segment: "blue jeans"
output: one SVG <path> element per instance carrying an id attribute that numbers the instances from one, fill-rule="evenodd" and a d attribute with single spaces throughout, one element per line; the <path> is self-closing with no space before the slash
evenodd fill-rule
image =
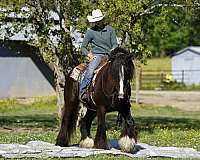
<path id="1" fill-rule="evenodd" d="M 96 68 L 97 68 L 101 61 L 102 56 L 105 56 L 102 54 L 94 54 L 94 57 L 92 61 L 90 61 L 87 68 L 83 79 L 80 84 L 80 94 L 81 96 L 84 92 L 86 88 L 90 83 L 92 79 L 93 75 L 94 72 Z"/>

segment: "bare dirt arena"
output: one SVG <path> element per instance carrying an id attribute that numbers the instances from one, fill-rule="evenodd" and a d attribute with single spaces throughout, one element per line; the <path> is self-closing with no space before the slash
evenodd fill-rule
<path id="1" fill-rule="evenodd" d="M 142 104 L 150 104 L 158 106 L 170 106 L 178 108 L 183 110 L 192 111 L 200 111 L 200 91 L 139 91 L 139 103 Z M 135 100 L 135 94 L 133 91 L 133 94 L 132 94 Z"/>

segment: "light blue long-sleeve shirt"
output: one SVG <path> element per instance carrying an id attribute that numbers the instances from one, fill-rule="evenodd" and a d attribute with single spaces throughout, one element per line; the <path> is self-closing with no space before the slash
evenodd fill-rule
<path id="1" fill-rule="evenodd" d="M 89 51 L 88 50 L 88 45 L 91 44 L 92 52 L 93 54 L 97 54 L 104 53 L 110 54 L 111 50 L 117 47 L 118 45 L 115 31 L 114 30 L 111 26 L 107 25 L 101 31 L 97 31 L 90 29 L 88 29 L 83 40 L 83 42 L 81 48 L 83 54 L 86 55 L 87 55 Z"/>

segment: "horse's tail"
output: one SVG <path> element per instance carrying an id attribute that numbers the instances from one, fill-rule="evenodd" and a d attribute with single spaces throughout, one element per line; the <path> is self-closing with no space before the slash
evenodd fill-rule
<path id="1" fill-rule="evenodd" d="M 69 77 L 67 77 L 66 80 L 64 91 L 64 98 L 65 102 L 63 111 L 62 116 L 62 118 L 60 130 L 56 140 L 56 145 L 63 146 L 68 146 L 70 142 L 71 138 L 73 134 L 76 129 L 76 124 L 78 117 L 79 106 L 79 101 L 78 97 L 79 87 L 78 82 L 76 82 L 72 79 Z"/>

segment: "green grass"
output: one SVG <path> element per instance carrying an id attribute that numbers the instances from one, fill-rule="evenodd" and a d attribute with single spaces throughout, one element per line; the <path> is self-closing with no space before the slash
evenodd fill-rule
<path id="1" fill-rule="evenodd" d="M 29 99 L 22 99 L 16 100 L 7 98 L 7 99 L 0 100 L 0 115 L 2 116 L 6 115 L 7 116 L 17 115 L 24 116 L 37 114 L 41 112 L 45 114 L 52 114 L 56 113 L 56 97 L 52 96 L 52 97 L 40 97 Z"/>
<path id="2" fill-rule="evenodd" d="M 200 151 L 200 112 L 188 112 L 176 109 L 169 106 L 164 107 L 160 107 L 143 105 L 137 105 L 133 104 L 132 109 L 139 132 L 139 142 L 159 146 L 191 147 L 199 151 Z M 50 97 L 43 100 L 38 98 L 34 103 L 26 104 L 20 104 L 18 101 L 10 99 L 2 100 L 0 102 L 0 143 L 18 143 L 23 144 L 29 141 L 34 140 L 39 140 L 54 143 L 59 129 L 59 123 L 56 114 L 57 111 L 55 98 Z M 107 135 L 109 139 L 117 138 L 119 137 L 121 128 L 116 125 L 116 112 L 107 114 L 106 120 L 107 130 Z M 85 158 L 83 159 L 95 159 L 99 160 L 104 159 L 130 159 L 130 158 L 122 156 L 99 155 Z M 73 144 L 79 143 L 80 133 L 77 131 L 72 141 Z M 96 121 L 93 122 L 92 129 L 92 134 L 94 137 L 96 130 Z M 23 159 L 29 159 L 28 157 Z"/>
<path id="3" fill-rule="evenodd" d="M 148 143 L 149 144 L 159 146 L 168 146 L 187 147 L 191 147 L 200 150 L 200 141 L 197 139 L 200 139 L 200 112 L 188 112 L 176 109 L 168 106 L 169 107 L 163 107 L 147 106 L 139 105 L 141 106 L 136 106 L 134 110 L 135 112 L 136 121 L 138 125 L 140 132 L 140 141 L 144 143 Z"/>
<path id="4" fill-rule="evenodd" d="M 145 71 L 160 71 L 164 70 L 162 71 L 168 70 L 166 71 L 171 71 L 171 58 L 169 57 L 165 57 L 161 58 L 155 57 L 157 58 L 151 58 L 147 60 L 147 64 L 146 65 L 142 65 L 142 70 Z"/>
<path id="5" fill-rule="evenodd" d="M 31 128 L 40 127 L 56 127 L 58 123 L 57 117 L 56 98 L 54 97 L 47 97 L 45 98 L 36 98 L 28 100 L 27 100 L 21 104 L 16 100 L 12 99 L 8 99 L 0 100 L 0 124 L 3 128 L 5 126 L 12 127 L 33 127 Z"/>

